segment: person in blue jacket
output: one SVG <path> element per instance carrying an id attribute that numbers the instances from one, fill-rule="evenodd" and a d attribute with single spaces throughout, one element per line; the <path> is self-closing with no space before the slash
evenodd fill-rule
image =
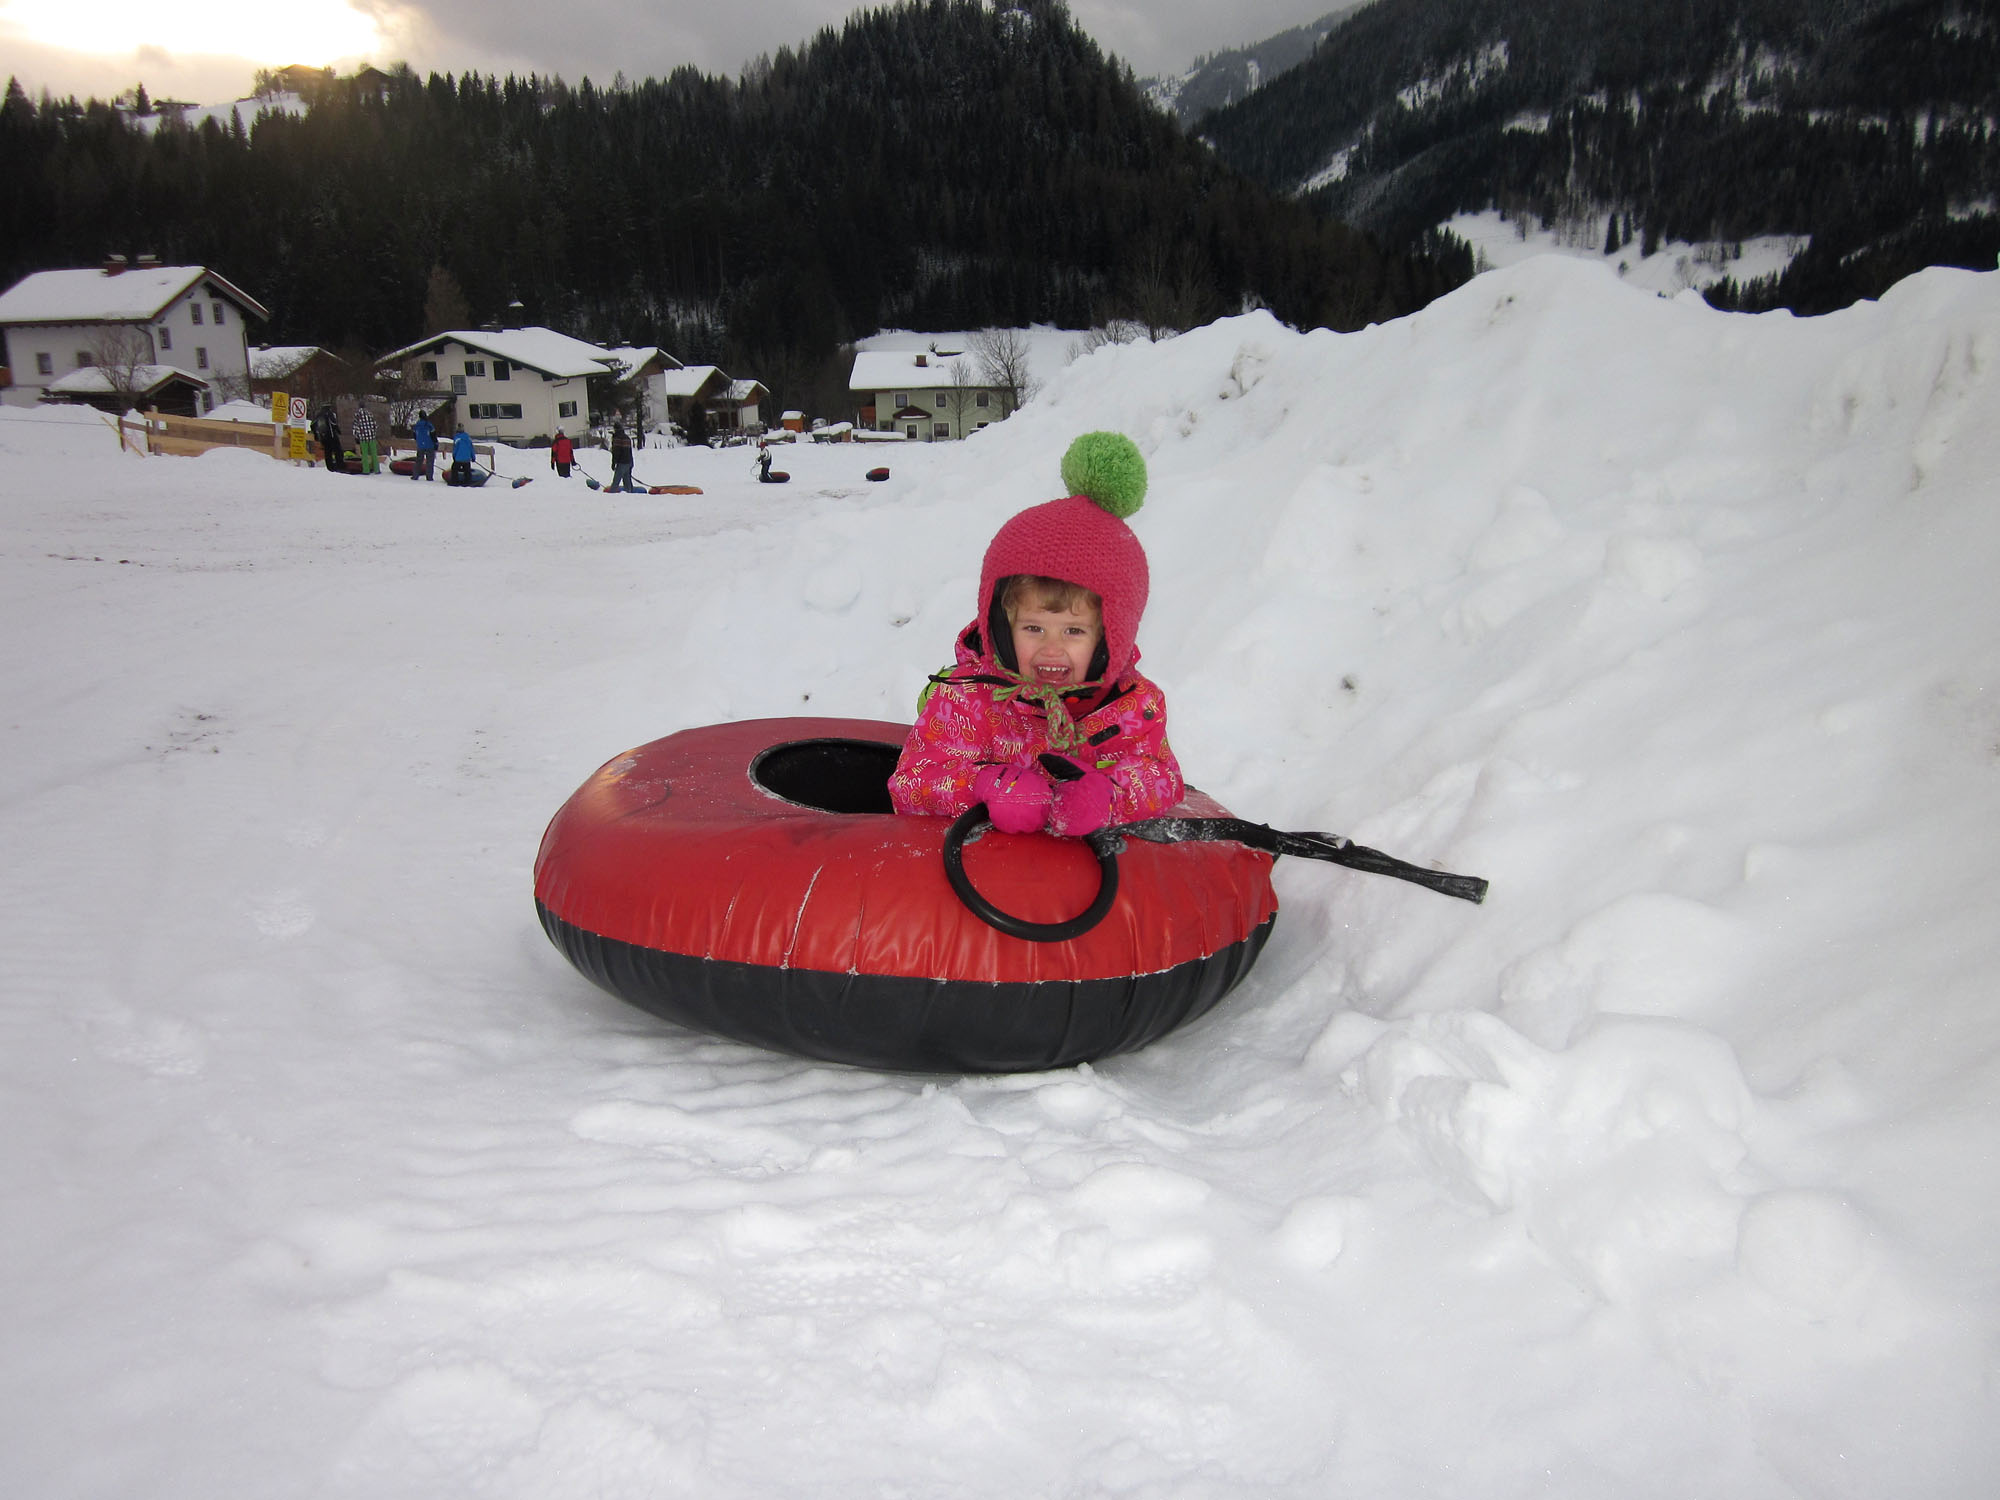
<path id="1" fill-rule="evenodd" d="M 452 467 L 448 483 L 464 486 L 471 485 L 474 456 L 474 448 L 470 433 L 461 428 L 454 438 Z"/>
<path id="2" fill-rule="evenodd" d="M 412 434 L 416 447 L 410 478 L 414 481 L 420 478 L 435 481 L 434 467 L 438 443 L 436 431 L 428 416 L 420 414 L 412 426 Z"/>

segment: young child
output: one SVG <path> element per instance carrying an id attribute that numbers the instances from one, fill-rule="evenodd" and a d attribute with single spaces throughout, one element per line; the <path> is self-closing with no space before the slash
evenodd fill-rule
<path id="1" fill-rule="evenodd" d="M 1004 832 L 1046 831 L 1072 837 L 1162 813 L 1181 801 L 1186 787 L 1166 738 L 1166 705 L 1160 689 L 1137 671 L 1136 630 L 1147 599 L 1149 575 L 1144 551 L 1123 518 L 1139 509 L 1146 487 L 1145 464 L 1134 443 L 1115 433 L 1091 433 L 1077 439 L 1063 459 L 1062 477 L 1071 495 L 1025 510 L 1005 523 L 984 553 L 977 617 L 956 639 L 956 666 L 934 678 L 888 786 L 897 812 L 954 816 L 983 801 L 996 828 Z"/>

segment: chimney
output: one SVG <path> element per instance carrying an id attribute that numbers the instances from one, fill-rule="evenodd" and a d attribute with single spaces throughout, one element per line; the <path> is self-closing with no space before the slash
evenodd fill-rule
<path id="1" fill-rule="evenodd" d="M 142 253 L 137 256 L 136 266 L 140 268 L 157 268 L 160 263 L 158 256 L 152 253 Z"/>
<path id="2" fill-rule="evenodd" d="M 928 354 L 919 353 L 915 357 L 915 363 L 918 368 L 928 368 Z"/>
<path id="3" fill-rule="evenodd" d="M 114 254 L 106 257 L 102 269 L 103 274 L 107 276 L 117 276 L 127 269 L 127 259 L 124 255 Z"/>

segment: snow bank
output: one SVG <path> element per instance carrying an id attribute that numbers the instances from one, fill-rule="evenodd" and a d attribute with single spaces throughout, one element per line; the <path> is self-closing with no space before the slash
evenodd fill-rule
<path id="1" fill-rule="evenodd" d="M 2000 861 L 2000 641 L 1991 624 L 2000 278 L 1935 270 L 1831 318 L 1738 317 L 1632 290 L 1603 269 L 1548 257 L 1485 276 L 1415 317 L 1343 337 L 1251 316 L 1077 360 L 1019 415 L 964 444 L 899 446 L 885 485 L 861 477 L 885 450 L 803 444 L 774 493 L 742 450 L 647 452 L 645 479 L 701 484 L 702 497 L 599 496 L 506 449 L 531 486 L 465 493 L 276 465 L 120 458 L 101 425 L 0 419 L 6 628 L 0 1059 L 10 1469 L 36 1495 L 1235 1496 L 1983 1496 L 1994 1477 L 2000 1076 Z M 1279 930 L 1253 978 L 1209 1017 L 1137 1056 L 1045 1077 L 927 1080 L 811 1065 L 669 1030 L 576 979 L 534 926 L 527 876 L 542 823 L 590 769 L 628 745 L 701 721 L 800 712 L 902 717 L 972 609 L 979 553 L 1000 519 L 1051 494 L 1066 439 L 1100 426 L 1130 432 L 1153 465 L 1141 530 L 1156 579 L 1142 639 L 1191 778 L 1244 814 L 1490 877 L 1484 908 L 1329 867 L 1281 864 Z"/>

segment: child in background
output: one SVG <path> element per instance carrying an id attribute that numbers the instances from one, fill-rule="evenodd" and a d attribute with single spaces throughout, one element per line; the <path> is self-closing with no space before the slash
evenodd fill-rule
<path id="1" fill-rule="evenodd" d="M 982 801 L 998 830 L 1080 836 L 1106 826 L 1159 815 L 1183 799 L 1185 782 L 1166 738 L 1166 709 L 1161 689 L 1137 672 L 1136 630 L 1150 589 L 1145 553 L 1125 521 L 1144 502 L 1145 462 L 1129 438 L 1094 432 L 1073 442 L 1061 465 L 1070 496 L 1024 510 L 1005 524 L 987 548 L 982 567 L 978 617 L 957 637 L 957 665 L 933 678 L 889 785 L 896 812 L 955 816 Z"/>

